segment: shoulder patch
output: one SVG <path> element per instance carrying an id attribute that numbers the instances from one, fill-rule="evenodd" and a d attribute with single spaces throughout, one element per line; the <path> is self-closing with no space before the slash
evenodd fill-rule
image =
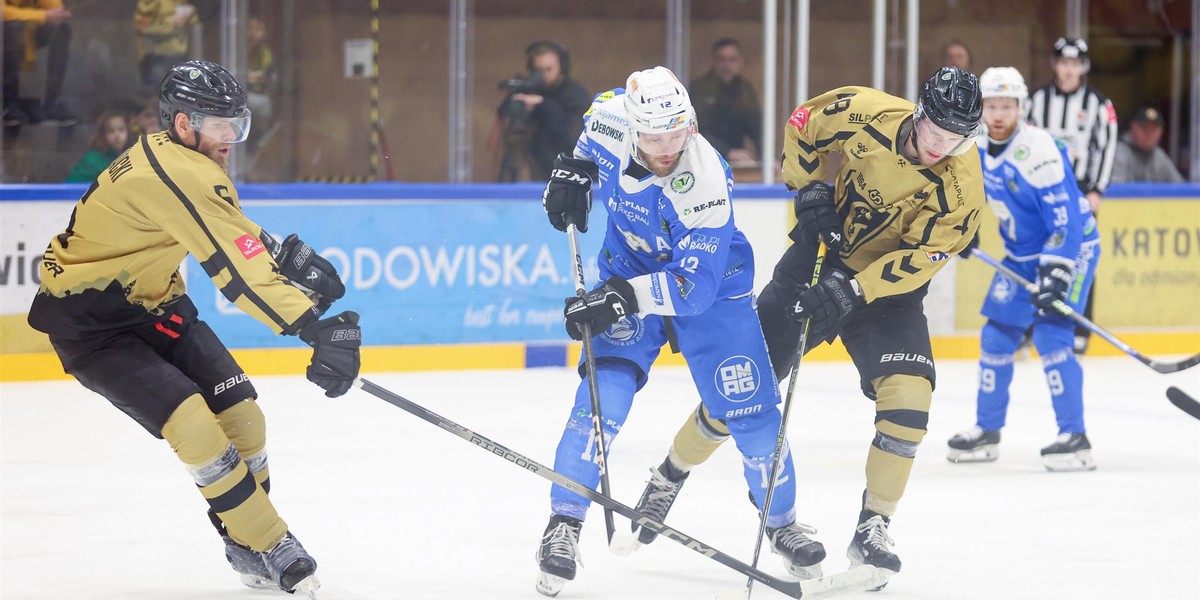
<path id="1" fill-rule="evenodd" d="M 789 118 L 788 123 L 794 126 L 798 131 L 802 132 L 806 126 L 809 119 L 810 113 L 809 109 L 803 106 L 798 106 L 793 112 Z"/>

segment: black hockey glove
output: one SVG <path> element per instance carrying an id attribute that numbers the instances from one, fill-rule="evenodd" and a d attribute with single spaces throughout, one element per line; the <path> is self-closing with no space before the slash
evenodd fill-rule
<path id="1" fill-rule="evenodd" d="M 638 309 L 634 290 L 626 279 L 615 276 L 609 279 L 601 286 L 582 297 L 571 297 L 566 299 L 564 313 L 566 328 L 569 336 L 575 340 L 583 340 L 583 324 L 590 324 L 592 336 L 602 333 L 624 316 L 632 316 Z"/>
<path id="2" fill-rule="evenodd" d="M 1039 307 L 1038 315 L 1044 315 L 1051 314 L 1055 315 L 1064 314 L 1053 306 L 1056 300 L 1065 302 L 1074 279 L 1073 267 L 1061 263 L 1049 262 L 1038 265 L 1038 292 L 1031 296 L 1031 301 Z"/>
<path id="3" fill-rule="evenodd" d="M 294 234 L 289 235 L 282 243 L 278 243 L 269 235 L 263 232 L 261 238 L 272 257 L 279 266 L 280 272 L 296 287 L 300 289 L 317 305 L 318 310 L 322 315 L 334 302 L 345 295 L 345 287 L 333 265 Z"/>
<path id="4" fill-rule="evenodd" d="M 560 231 L 566 231 L 568 224 L 574 222 L 579 232 L 586 232 L 591 204 L 591 187 L 598 177 L 598 167 L 590 160 L 573 158 L 570 153 L 559 153 L 543 196 L 543 205 L 548 214 L 549 222 Z"/>
<path id="5" fill-rule="evenodd" d="M 326 396 L 332 398 L 345 394 L 352 386 L 359 373 L 360 361 L 361 331 L 358 325 L 359 315 L 351 311 L 345 311 L 335 316 L 310 323 L 301 330 L 299 337 L 314 349 L 312 360 L 306 372 L 307 379 L 326 390 Z"/>
<path id="6" fill-rule="evenodd" d="M 822 182 L 812 182 L 799 191 L 794 202 L 794 207 L 797 219 L 797 225 L 791 237 L 795 241 L 809 248 L 816 249 L 820 240 L 824 242 L 829 250 L 834 251 L 840 250 L 843 244 L 842 226 L 833 197 L 833 190 L 829 185 Z"/>
<path id="7" fill-rule="evenodd" d="M 859 306 L 865 304 L 865 300 L 854 288 L 849 277 L 841 271 L 835 269 L 823 274 L 817 286 L 801 290 L 792 305 L 787 308 L 789 317 L 800 324 L 809 319 L 808 341 L 818 343 L 822 341 L 832 341 L 837 335 L 853 310 Z"/>

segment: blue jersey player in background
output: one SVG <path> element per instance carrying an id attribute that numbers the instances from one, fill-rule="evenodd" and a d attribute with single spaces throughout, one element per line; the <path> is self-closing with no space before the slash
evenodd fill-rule
<path id="1" fill-rule="evenodd" d="M 1009 401 L 1008 389 L 1013 376 L 1013 358 L 1024 331 L 1032 324 L 1033 342 L 1041 357 L 1058 425 L 1058 439 L 1040 451 L 1044 465 L 1053 472 L 1095 469 L 1083 419 L 1083 372 L 1073 350 L 1074 322 L 1052 308 L 1054 300 L 1061 300 L 1081 314 L 1093 279 L 1100 251 L 1097 228 L 1088 203 L 1077 186 L 1064 146 L 1043 130 L 1021 122 L 1028 91 L 1022 77 L 1014 67 L 990 68 L 982 74 L 983 116 L 988 126 L 988 142 L 982 156 L 987 197 L 998 219 L 1006 253 L 1003 263 L 1040 287 L 1036 295 L 999 273 L 995 276 L 981 312 L 988 319 L 981 333 L 980 377 L 976 425 L 950 438 L 948 459 L 953 462 L 995 461 Z"/>
<path id="2" fill-rule="evenodd" d="M 779 392 L 753 303 L 753 256 L 744 234 L 736 228 L 731 204 L 732 178 L 728 164 L 697 130 L 695 113 L 684 85 L 665 67 L 631 73 L 624 88 L 600 94 L 584 117 L 586 124 L 572 155 L 560 154 L 545 191 L 544 205 L 552 225 L 563 231 L 571 221 L 585 232 L 592 197 L 608 210 L 608 224 L 598 262 L 602 284 L 584 297 L 568 299 L 564 320 L 571 338 L 582 339 L 583 324 L 591 326 L 606 446 L 622 427 L 637 391 L 646 383 L 651 366 L 671 334 L 687 362 L 702 402 L 697 414 L 707 434 L 675 445 L 685 449 L 674 465 L 697 465 L 731 435 L 743 457 L 745 477 L 754 499 L 762 505 L 781 418 Z M 538 591 L 553 597 L 575 576 L 578 538 L 590 501 L 556 485 L 551 490 L 551 517 L 537 554 L 539 566 Z M 795 473 L 786 446 L 767 523 L 774 550 L 788 560 L 819 562 L 825 551 L 805 535 L 812 530 L 794 521 Z M 592 488 L 600 478 L 594 459 L 589 384 L 584 375 L 556 452 L 555 470 Z M 663 470 L 672 464 L 652 470 L 652 478 L 664 479 Z"/>

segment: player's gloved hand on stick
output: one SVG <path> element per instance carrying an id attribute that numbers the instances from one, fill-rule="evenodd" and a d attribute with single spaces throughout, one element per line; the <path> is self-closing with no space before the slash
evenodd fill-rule
<path id="1" fill-rule="evenodd" d="M 606 330 L 622 317 L 635 314 L 638 310 L 636 297 L 632 286 L 623 278 L 614 276 L 607 280 L 604 284 L 582 297 L 571 297 L 566 299 L 564 313 L 566 328 L 569 336 L 575 340 L 583 340 L 583 324 L 590 324 L 592 336 L 597 335 Z"/>
<path id="2" fill-rule="evenodd" d="M 808 339 L 813 342 L 830 341 L 838 334 L 850 314 L 856 307 L 865 304 L 865 300 L 851 282 L 851 278 L 841 271 L 834 269 L 822 275 L 818 285 L 801 290 L 795 300 L 788 308 L 788 316 L 796 322 L 803 324 L 805 320 L 809 320 Z"/>
<path id="3" fill-rule="evenodd" d="M 813 182 L 800 189 L 794 202 L 794 207 L 797 219 L 797 226 L 792 236 L 793 240 L 813 249 L 817 248 L 819 241 L 824 241 L 828 249 L 834 251 L 840 250 L 843 244 L 842 223 L 838 215 L 833 197 L 833 189 L 823 182 Z"/>
<path id="4" fill-rule="evenodd" d="M 586 232 L 591 204 L 591 187 L 598 177 L 598 167 L 590 160 L 574 158 L 570 153 L 559 153 L 543 196 L 543 204 L 551 224 L 560 231 L 566 231 L 568 224 L 574 222 L 579 232 Z"/>
<path id="5" fill-rule="evenodd" d="M 345 287 L 333 265 L 294 234 L 287 236 L 282 243 L 275 243 L 274 239 L 264 233 L 261 237 L 272 257 L 279 266 L 281 272 L 293 285 L 306 293 L 316 304 L 319 312 L 323 314 L 336 300 L 342 298 L 345 293 Z"/>
<path id="6" fill-rule="evenodd" d="M 1039 263 L 1038 270 L 1038 292 L 1030 297 L 1032 302 L 1039 307 L 1038 315 L 1055 314 L 1063 314 L 1053 306 L 1056 299 L 1065 302 L 1074 279 L 1074 268 L 1063 263 L 1053 262 Z"/>
<path id="7" fill-rule="evenodd" d="M 300 338 L 314 349 L 312 360 L 306 372 L 307 379 L 326 390 L 326 396 L 333 398 L 345 394 L 352 386 L 359 373 L 360 363 L 361 329 L 358 325 L 359 315 L 351 311 L 345 311 L 335 316 L 319 320 L 309 324 L 300 333 Z"/>

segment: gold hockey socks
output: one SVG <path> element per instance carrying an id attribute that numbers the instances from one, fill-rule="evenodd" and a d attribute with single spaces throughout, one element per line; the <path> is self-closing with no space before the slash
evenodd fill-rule
<path id="1" fill-rule="evenodd" d="M 254 400 L 248 399 L 232 406 L 217 415 L 218 422 L 227 437 L 245 461 L 250 472 L 265 491 L 270 492 L 269 470 L 266 449 L 266 429 L 264 416 L 260 408 Z"/>
<path id="2" fill-rule="evenodd" d="M 907 485 L 917 448 L 926 433 L 932 394 L 932 384 L 922 376 L 896 374 L 876 379 L 873 383 L 877 394 L 876 407 L 876 435 L 870 448 L 866 465 L 867 489 L 865 509 L 887 516 L 893 515 Z"/>
<path id="3" fill-rule="evenodd" d="M 711 417 L 702 403 L 678 431 L 669 452 L 669 458 L 673 465 L 685 472 L 706 461 L 730 435 L 729 430 L 724 423 Z"/>
<path id="4" fill-rule="evenodd" d="M 232 539 L 257 551 L 263 552 L 273 547 L 287 531 L 287 526 L 274 509 L 262 487 L 258 483 L 202 398 L 198 394 L 189 397 L 174 411 L 160 433 L 184 463 L 211 509 L 225 525 Z"/>

